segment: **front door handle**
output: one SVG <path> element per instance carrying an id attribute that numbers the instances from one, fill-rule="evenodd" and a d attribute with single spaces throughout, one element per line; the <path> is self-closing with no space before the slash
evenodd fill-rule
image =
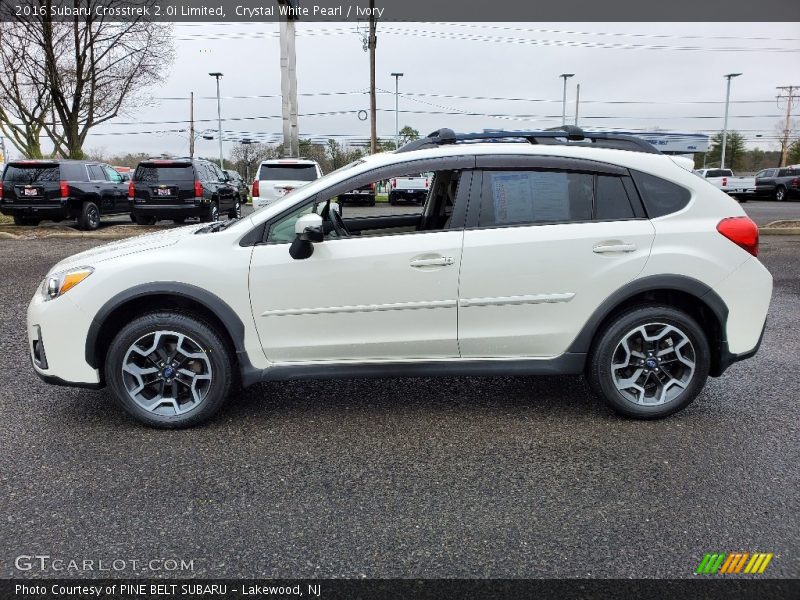
<path id="1" fill-rule="evenodd" d="M 593 247 L 593 253 L 626 253 L 636 251 L 636 245 L 628 243 L 614 243 L 612 244 L 598 244 Z"/>
<path id="2" fill-rule="evenodd" d="M 434 258 L 425 258 L 415 259 L 410 262 L 410 266 L 416 268 L 435 266 L 446 266 L 453 265 L 455 261 L 453 257 L 436 257 Z"/>

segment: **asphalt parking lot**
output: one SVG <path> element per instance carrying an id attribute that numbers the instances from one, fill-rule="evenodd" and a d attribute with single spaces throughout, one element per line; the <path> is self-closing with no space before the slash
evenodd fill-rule
<path id="1" fill-rule="evenodd" d="M 309 577 L 691 577 L 705 552 L 775 552 L 767 574 L 772 577 L 800 577 L 799 473 L 800 379 L 797 375 L 800 311 L 800 236 L 763 236 L 762 259 L 775 276 L 776 287 L 761 353 L 710 383 L 692 407 L 666 421 L 636 422 L 615 417 L 591 396 L 581 378 L 474 378 L 323 381 L 257 385 L 238 395 L 211 425 L 186 431 L 154 431 L 135 425 L 113 406 L 106 392 L 47 386 L 30 369 L 23 315 L 30 296 L 53 262 L 101 242 L 81 239 L 0 240 L 4 271 L 0 332 L 3 361 L 0 371 L 0 512 L 0 567 L 3 577 L 88 575 L 92 573 L 20 571 L 13 564 L 16 556 L 43 554 L 68 560 L 126 560 L 127 567 L 114 575 Z M 129 562 L 165 558 L 193 560 L 192 572 L 138 572 Z"/>

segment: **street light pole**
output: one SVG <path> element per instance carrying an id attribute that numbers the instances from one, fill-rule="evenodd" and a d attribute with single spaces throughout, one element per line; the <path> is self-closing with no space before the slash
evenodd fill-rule
<path id="1" fill-rule="evenodd" d="M 396 127 L 395 144 L 396 150 L 399 149 L 399 104 L 398 100 L 399 96 L 399 78 L 403 76 L 403 73 L 394 72 L 390 75 L 394 77 L 396 81 L 396 85 L 395 100 L 396 98 L 395 107 Z"/>
<path id="2" fill-rule="evenodd" d="M 566 125 L 566 97 L 567 83 L 567 79 L 572 77 L 575 75 L 571 73 L 562 73 L 559 77 L 563 78 L 563 85 L 562 108 L 562 127 Z"/>
<path id="3" fill-rule="evenodd" d="M 221 112 L 220 89 L 220 79 L 224 74 L 220 72 L 213 72 L 208 74 L 216 79 L 217 102 L 218 114 L 218 126 L 219 148 L 219 157 L 220 169 L 224 169 L 223 156 L 222 134 L 221 123 Z"/>
<path id="4" fill-rule="evenodd" d="M 729 105 L 731 81 L 732 78 L 742 75 L 742 73 L 730 73 L 723 76 L 727 79 L 726 97 L 724 115 L 723 134 L 722 143 L 720 170 L 725 167 L 725 163 L 727 140 L 727 131 L 728 121 Z"/>

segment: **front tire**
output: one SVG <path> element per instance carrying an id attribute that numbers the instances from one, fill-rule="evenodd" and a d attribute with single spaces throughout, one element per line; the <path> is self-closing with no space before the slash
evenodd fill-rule
<path id="1" fill-rule="evenodd" d="M 227 398 L 234 378 L 230 351 L 219 334 L 192 315 L 163 311 L 146 314 L 133 320 L 117 334 L 111 344 L 105 366 L 105 377 L 115 400 L 130 416 L 146 426 L 169 429 L 195 426 L 208 420 L 219 410 Z"/>
<path id="2" fill-rule="evenodd" d="M 78 228 L 85 231 L 93 231 L 99 228 L 100 222 L 100 212 L 97 206 L 94 202 L 83 202 L 80 215 L 78 219 Z"/>
<path id="3" fill-rule="evenodd" d="M 694 318 L 675 308 L 658 305 L 638 305 L 624 311 L 611 320 L 596 337 L 587 364 L 586 376 L 592 391 L 617 413 L 637 419 L 657 419 L 676 413 L 690 404 L 703 388 L 710 368 L 710 350 L 706 334 Z"/>

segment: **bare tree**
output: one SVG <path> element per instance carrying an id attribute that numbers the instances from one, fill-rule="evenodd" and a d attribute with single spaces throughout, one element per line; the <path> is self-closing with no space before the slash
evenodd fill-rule
<path id="1" fill-rule="evenodd" d="M 231 151 L 229 160 L 244 179 L 249 182 L 252 178 L 256 176 L 256 171 L 261 161 L 279 157 L 280 155 L 274 146 L 258 143 L 250 143 L 248 144 L 240 144 L 234 147 Z"/>
<path id="2" fill-rule="evenodd" d="M 149 22 L 140 17 L 121 22 L 96 14 L 96 7 L 111 9 L 125 7 L 125 0 L 73 0 L 73 6 L 87 9 L 85 15 L 55 22 L 49 14 L 54 0 L 38 0 L 43 9 L 41 17 L 26 17 L 26 22 L 17 22 L 5 35 L 15 37 L 15 44 L 21 48 L 20 61 L 33 67 L 36 85 L 46 90 L 50 118 L 38 121 L 53 143 L 57 153 L 72 158 L 82 158 L 85 139 L 91 129 L 145 103 L 144 88 L 163 80 L 174 57 L 171 24 Z M 156 0 L 140 0 L 141 5 L 153 5 Z"/>
<path id="3" fill-rule="evenodd" d="M 0 79 L 0 129 L 9 140 L 26 158 L 42 158 L 42 153 L 40 139 L 47 119 L 51 117 L 52 101 L 42 68 L 43 54 L 38 48 L 29 46 L 28 26 L 23 23 L 3 21 L 0 25 L 0 71 L 3 75 Z"/>

